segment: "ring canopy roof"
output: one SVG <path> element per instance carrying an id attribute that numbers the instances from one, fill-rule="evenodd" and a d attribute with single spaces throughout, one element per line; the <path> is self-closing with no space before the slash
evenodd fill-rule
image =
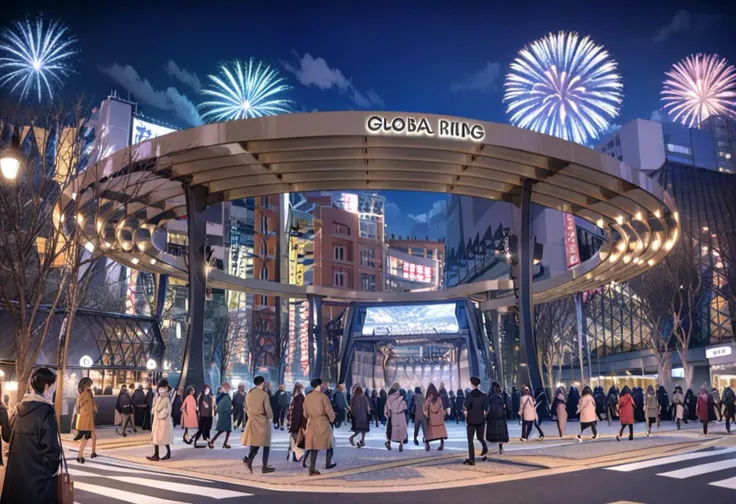
<path id="1" fill-rule="evenodd" d="M 534 284 L 535 302 L 543 302 L 610 282 L 626 280 L 658 262 L 678 240 L 678 217 L 674 203 L 665 190 L 645 174 L 616 159 L 571 142 L 511 126 L 446 116 L 383 112 L 379 113 L 351 111 L 284 115 L 212 124 L 168 134 L 122 150 L 86 169 L 66 191 L 66 203 L 79 209 L 78 221 L 95 249 L 130 267 L 188 278 L 185 261 L 155 247 L 151 237 L 171 219 L 186 216 L 183 184 L 203 187 L 209 204 L 241 198 L 281 193 L 338 190 L 410 190 L 452 193 L 517 203 L 523 179 L 533 180 L 532 202 L 576 215 L 605 229 L 608 240 L 594 257 L 567 272 Z M 312 293 L 336 300 L 365 301 L 439 300 L 466 296 L 487 300 L 489 291 L 507 291 L 513 284 L 507 280 L 480 282 L 438 292 L 416 293 L 353 292 L 320 286 L 296 286 L 255 279 L 242 279 L 213 269 L 208 275 L 208 284 L 219 288 L 300 298 Z M 499 306 L 513 301 L 508 297 Z"/>

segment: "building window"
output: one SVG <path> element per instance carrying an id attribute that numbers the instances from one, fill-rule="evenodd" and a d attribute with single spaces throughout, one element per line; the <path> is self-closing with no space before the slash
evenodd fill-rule
<path id="1" fill-rule="evenodd" d="M 680 154 L 684 154 L 689 156 L 693 153 L 689 147 L 668 143 L 667 146 L 667 150 L 670 152 Z"/>
<path id="2" fill-rule="evenodd" d="M 261 269 L 261 272 L 260 279 L 267 280 L 268 280 L 268 269 L 266 265 L 263 265 Z"/>
<path id="3" fill-rule="evenodd" d="M 360 262 L 361 266 L 375 268 L 375 249 L 366 247 L 361 247 L 360 252 Z"/>
<path id="4" fill-rule="evenodd" d="M 260 297 L 261 301 L 261 305 L 263 306 L 267 306 L 268 304 L 268 296 L 264 295 L 263 295 L 261 296 Z"/>
<path id="5" fill-rule="evenodd" d="M 361 276 L 361 291 L 376 291 L 376 276 L 374 275 L 362 273 Z"/>
<path id="6" fill-rule="evenodd" d="M 333 223 L 333 233 L 337 235 L 349 236 L 351 235 L 350 231 L 350 227 L 340 223 Z"/>
<path id="7" fill-rule="evenodd" d="M 262 196 L 261 199 L 261 206 L 264 208 L 268 208 L 269 204 L 269 197 L 267 196 Z"/>
<path id="8" fill-rule="evenodd" d="M 336 270 L 334 271 L 333 272 L 333 286 L 338 287 L 344 287 L 345 285 L 345 275 L 344 271 L 340 270 Z"/>
<path id="9" fill-rule="evenodd" d="M 268 251 L 266 241 L 264 240 L 262 241 L 261 242 L 261 252 L 260 252 L 262 256 L 266 256 Z"/>
<path id="10" fill-rule="evenodd" d="M 367 221 L 361 220 L 360 223 L 360 237 L 363 238 L 374 239 L 378 239 L 378 227 L 376 222 Z"/>
<path id="11" fill-rule="evenodd" d="M 261 233 L 268 233 L 268 218 L 263 213 L 261 216 Z"/>
<path id="12" fill-rule="evenodd" d="M 336 245 L 334 246 L 333 247 L 333 259 L 337 261 L 345 261 L 345 248 L 341 245 Z"/>

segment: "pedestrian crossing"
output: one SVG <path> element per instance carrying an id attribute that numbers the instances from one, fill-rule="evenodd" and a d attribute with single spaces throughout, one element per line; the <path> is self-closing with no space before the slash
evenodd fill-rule
<path id="1" fill-rule="evenodd" d="M 75 504 L 97 504 L 121 502 L 143 504 L 194 504 L 220 502 L 232 502 L 249 497 L 254 497 L 254 494 L 243 491 L 237 486 L 204 479 L 152 470 L 143 465 L 129 464 L 109 464 L 87 460 L 83 465 L 70 460 L 68 470 L 74 482 L 75 494 Z"/>
<path id="2" fill-rule="evenodd" d="M 647 471 L 653 471 L 656 476 L 680 480 L 702 477 L 708 485 L 727 489 L 736 490 L 736 446 L 727 448 L 715 448 L 678 455 L 661 457 L 643 461 L 612 466 L 605 469 L 625 473 Z"/>

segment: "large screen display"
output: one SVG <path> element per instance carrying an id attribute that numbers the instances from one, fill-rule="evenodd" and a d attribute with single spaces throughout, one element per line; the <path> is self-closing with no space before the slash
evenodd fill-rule
<path id="1" fill-rule="evenodd" d="M 452 303 L 441 304 L 406 306 L 369 307 L 366 311 L 366 317 L 362 332 L 362 336 L 381 335 L 407 335 L 430 334 L 455 334 L 459 332 L 459 325 L 455 314 L 456 304 Z"/>

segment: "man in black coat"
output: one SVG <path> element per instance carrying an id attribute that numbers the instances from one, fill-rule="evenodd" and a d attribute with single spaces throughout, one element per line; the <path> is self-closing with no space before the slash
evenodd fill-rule
<path id="1" fill-rule="evenodd" d="M 134 416 L 134 425 L 137 426 L 142 427 L 144 422 L 146 407 L 146 395 L 141 384 L 139 384 L 133 394 L 132 401 Z"/>
<path id="2" fill-rule="evenodd" d="M 520 406 L 520 395 L 518 389 L 513 386 L 511 396 L 512 401 L 511 408 L 511 414 L 514 421 L 519 419 L 518 413 Z"/>
<path id="3" fill-rule="evenodd" d="M 44 367 L 34 370 L 30 380 L 32 391 L 23 398 L 10 422 L 10 432 L 12 439 L 7 438 L 4 431 L 3 436 L 10 444 L 10 449 L 2 494 L 0 498 L 0 504 L 29 503 L 54 503 L 58 501 L 57 482 L 61 458 L 61 449 L 58 438 L 58 428 L 52 399 L 56 385 L 56 375 L 49 369 Z"/>
<path id="4" fill-rule="evenodd" d="M 487 452 L 487 446 L 485 440 L 485 425 L 489 404 L 488 396 L 478 388 L 481 382 L 477 376 L 471 376 L 470 381 L 472 390 L 466 397 L 464 403 L 464 409 L 466 412 L 466 427 L 468 443 L 469 458 L 462 462 L 466 465 L 475 465 L 474 435 L 479 440 L 482 446 L 481 456 L 485 456 Z"/>
<path id="5" fill-rule="evenodd" d="M 151 430 L 151 418 L 153 405 L 154 395 L 153 388 L 154 390 L 154 383 L 150 382 L 148 386 L 148 389 L 146 393 L 146 400 L 145 417 L 143 421 L 143 430 Z"/>

